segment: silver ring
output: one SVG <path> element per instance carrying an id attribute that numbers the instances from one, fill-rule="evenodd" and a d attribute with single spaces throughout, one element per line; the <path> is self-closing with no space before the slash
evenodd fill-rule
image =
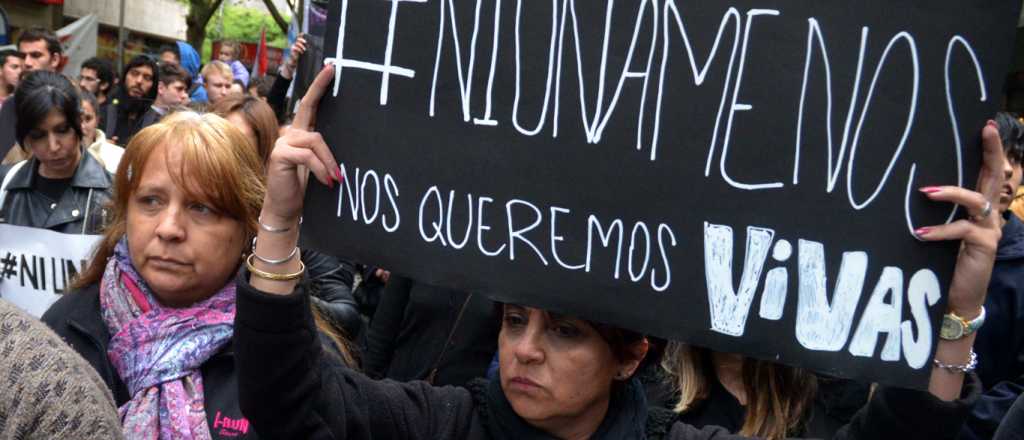
<path id="1" fill-rule="evenodd" d="M 971 221 L 980 221 L 988 218 L 992 211 L 992 205 L 991 201 L 986 200 L 986 203 L 980 214 L 971 217 Z"/>

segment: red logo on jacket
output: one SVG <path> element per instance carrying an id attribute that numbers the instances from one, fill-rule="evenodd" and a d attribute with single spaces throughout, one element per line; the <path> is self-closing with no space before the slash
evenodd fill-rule
<path id="1" fill-rule="evenodd" d="M 230 418 L 222 415 L 220 411 L 217 411 L 215 415 L 214 423 L 212 428 L 215 430 L 219 429 L 219 435 L 227 437 L 232 437 L 247 434 L 249 429 L 249 422 L 246 418 L 242 417 L 235 419 Z"/>

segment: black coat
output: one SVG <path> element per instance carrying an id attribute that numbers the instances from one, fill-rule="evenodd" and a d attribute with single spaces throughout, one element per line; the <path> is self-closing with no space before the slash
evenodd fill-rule
<path id="1" fill-rule="evenodd" d="M 399 381 L 426 380 L 436 365 L 435 385 L 463 385 L 472 379 L 484 376 L 497 348 L 497 339 L 501 318 L 495 303 L 483 295 L 474 295 L 470 298 L 469 293 L 427 285 L 408 278 L 392 275 L 386 286 L 368 332 L 368 346 L 363 368 L 370 377 L 393 379 Z M 448 335 L 452 335 L 448 348 L 444 350 Z M 465 312 L 458 318 L 465 303 Z"/>
<path id="2" fill-rule="evenodd" d="M 13 96 L 10 96 L 6 101 L 6 105 L 0 106 L 0 159 L 4 158 L 8 153 L 17 143 L 16 136 L 17 114 Z"/>
<path id="3" fill-rule="evenodd" d="M 301 253 L 301 257 L 306 269 L 307 273 L 312 279 L 314 303 L 321 312 L 334 324 L 338 326 L 350 340 L 355 340 L 365 336 L 365 324 L 359 312 L 357 303 L 353 295 L 352 287 L 354 282 L 355 266 L 325 253 L 304 249 Z"/>
<path id="4" fill-rule="evenodd" d="M 110 141 L 117 137 L 116 145 L 127 146 L 133 136 L 148 125 L 159 119 L 158 115 L 154 115 L 147 118 L 146 113 L 152 111 L 151 106 L 153 99 L 130 98 L 123 90 L 119 90 L 109 102 L 103 117 L 104 124 L 102 128 Z M 157 88 L 154 83 L 153 89 Z"/>
<path id="5" fill-rule="evenodd" d="M 423 382 L 400 383 L 391 381 L 375 381 L 336 363 L 327 362 L 317 338 L 305 285 L 300 285 L 292 295 L 271 295 L 257 291 L 248 284 L 249 274 L 243 269 L 239 275 L 235 335 L 235 348 L 238 361 L 240 402 L 244 413 L 260 433 L 273 438 L 330 439 L 489 440 L 506 436 L 501 428 L 488 421 L 486 408 L 491 402 L 480 394 L 461 387 L 433 387 Z M 971 404 L 980 392 L 977 377 L 972 375 L 965 387 L 967 398 L 953 402 L 944 402 L 925 392 L 880 387 L 873 398 L 835 438 L 840 439 L 955 439 Z M 721 428 L 709 427 L 700 430 L 680 423 L 660 425 L 647 416 L 648 437 L 676 440 L 716 439 L 721 440 L 740 439 Z"/>
<path id="6" fill-rule="evenodd" d="M 130 398 L 128 390 L 107 356 L 107 351 L 111 336 L 101 316 L 98 284 L 94 284 L 79 291 L 64 295 L 43 315 L 42 320 L 59 335 L 96 370 L 112 392 L 117 406 L 121 408 Z M 259 438 L 240 410 L 238 395 L 238 378 L 235 366 L 235 355 L 231 341 L 222 350 L 205 362 L 201 368 L 204 386 L 205 407 L 208 425 L 214 439 L 255 439 Z"/>
<path id="7" fill-rule="evenodd" d="M 18 169 L 7 185 L 7 195 L 0 212 L 0 223 L 47 229 L 61 233 L 76 234 L 98 234 L 108 221 L 108 211 L 105 206 L 112 198 L 112 177 L 99 162 L 83 149 L 79 165 L 70 183 L 70 187 L 64 192 L 59 201 L 53 201 L 35 190 L 33 184 L 39 164 L 37 160 L 32 158 Z M 0 166 L 0 181 L 1 183 L 13 166 Z"/>
<path id="8" fill-rule="evenodd" d="M 1003 381 L 1013 381 L 1024 374 L 1024 223 L 1014 215 L 1010 214 L 997 249 L 996 260 L 994 265 L 985 303 L 986 313 L 986 322 L 978 332 L 975 344 L 975 350 L 979 358 L 978 374 L 985 388 L 991 388 Z"/>
<path id="9" fill-rule="evenodd" d="M 985 324 L 978 332 L 974 348 L 979 358 L 978 374 L 982 381 L 985 391 L 974 408 L 962 435 L 963 440 L 990 439 L 1012 406 L 1024 390 L 1024 222 L 1011 213 L 1003 229 L 997 252 L 985 305 L 987 315 Z"/>

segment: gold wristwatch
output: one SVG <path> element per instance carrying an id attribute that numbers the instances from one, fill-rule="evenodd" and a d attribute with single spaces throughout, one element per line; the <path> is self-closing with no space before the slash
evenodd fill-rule
<path id="1" fill-rule="evenodd" d="M 951 312 L 944 315 L 940 331 L 940 337 L 945 340 L 957 340 L 970 335 L 977 331 L 984 323 L 986 316 L 985 308 L 982 306 L 980 315 L 972 320 L 967 320 Z"/>

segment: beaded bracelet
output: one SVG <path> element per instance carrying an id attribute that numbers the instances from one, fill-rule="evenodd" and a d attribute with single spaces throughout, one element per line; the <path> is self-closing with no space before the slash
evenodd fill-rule
<path id="1" fill-rule="evenodd" d="M 957 364 L 947 364 L 943 363 L 937 359 L 933 360 L 935 367 L 946 370 L 951 373 L 958 373 L 967 374 L 972 372 L 977 368 L 978 362 L 978 356 L 972 349 L 970 353 L 970 360 L 965 364 L 955 365 Z"/>
<path id="2" fill-rule="evenodd" d="M 297 272 L 288 274 L 281 274 L 266 272 L 256 268 L 253 263 L 253 254 L 251 254 L 246 260 L 246 266 L 252 275 L 262 279 L 273 281 L 289 281 L 296 280 L 302 277 L 305 271 L 305 267 L 303 263 L 299 261 L 300 268 Z"/>

